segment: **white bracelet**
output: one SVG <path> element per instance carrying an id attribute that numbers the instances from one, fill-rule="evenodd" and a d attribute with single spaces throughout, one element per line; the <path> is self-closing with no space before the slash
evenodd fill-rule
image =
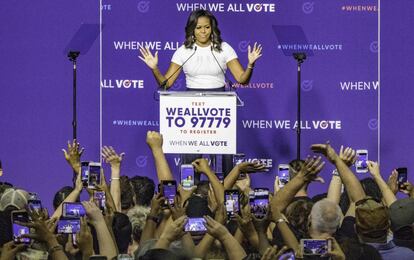
<path id="1" fill-rule="evenodd" d="M 111 180 L 120 180 L 120 178 L 118 177 L 112 177 Z"/>

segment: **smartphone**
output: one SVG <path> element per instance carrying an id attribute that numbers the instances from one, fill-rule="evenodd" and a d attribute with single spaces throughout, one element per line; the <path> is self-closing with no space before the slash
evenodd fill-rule
<path id="1" fill-rule="evenodd" d="M 89 161 L 84 161 L 82 162 L 81 163 L 81 180 L 84 188 L 88 186 L 89 172 Z"/>
<path id="2" fill-rule="evenodd" d="M 183 188 L 184 189 L 188 190 L 192 188 L 194 185 L 194 166 L 190 164 L 185 164 L 181 165 L 181 185 Z"/>
<path id="3" fill-rule="evenodd" d="M 397 168 L 398 176 L 397 178 L 398 182 L 399 189 L 403 188 L 402 187 L 402 183 L 403 184 L 408 181 L 407 170 L 406 166 L 401 168 Z"/>
<path id="4" fill-rule="evenodd" d="M 102 212 L 105 210 L 106 204 L 106 199 L 105 192 L 103 191 L 94 191 L 93 194 L 93 198 L 94 202 L 97 206 Z"/>
<path id="5" fill-rule="evenodd" d="M 43 208 L 40 200 L 36 199 L 29 199 L 28 202 L 28 206 L 30 210 L 35 211 L 38 213 L 42 211 L 42 207 Z"/>
<path id="6" fill-rule="evenodd" d="M 188 218 L 188 221 L 185 226 L 184 229 L 186 232 L 189 232 L 193 234 L 202 234 L 206 233 L 207 229 L 205 226 L 206 221 L 205 220 L 204 218 Z"/>
<path id="7" fill-rule="evenodd" d="M 60 219 L 57 224 L 57 228 L 56 226 L 57 232 L 59 234 L 76 234 L 79 230 L 80 232 L 80 219 Z"/>
<path id="8" fill-rule="evenodd" d="M 88 188 L 95 189 L 97 185 L 101 184 L 101 178 L 100 180 L 101 172 L 101 164 L 97 162 L 91 162 L 89 163 L 88 172 Z"/>
<path id="9" fill-rule="evenodd" d="M 368 168 L 367 164 L 368 158 L 368 150 L 364 149 L 360 150 L 357 150 L 356 153 L 356 160 L 355 165 L 357 174 L 358 173 L 364 173 L 368 172 Z"/>
<path id="10" fill-rule="evenodd" d="M 295 252 L 292 250 L 290 249 L 288 250 L 277 258 L 277 260 L 293 260 L 297 259 L 295 257 Z"/>
<path id="11" fill-rule="evenodd" d="M 226 213 L 229 219 L 235 217 L 235 214 L 240 214 L 240 195 L 238 190 L 225 190 L 225 203 Z"/>
<path id="12" fill-rule="evenodd" d="M 300 239 L 300 244 L 303 255 L 322 255 L 326 254 L 330 250 L 331 246 L 330 240 L 322 239 Z"/>
<path id="13" fill-rule="evenodd" d="M 162 181 L 161 184 L 161 192 L 163 196 L 164 196 L 166 200 L 165 203 L 166 203 L 165 206 L 169 205 L 167 204 L 167 200 L 171 206 L 174 206 L 174 199 L 176 195 L 177 192 L 176 181 L 174 180 L 170 181 Z"/>
<path id="14" fill-rule="evenodd" d="M 287 164 L 279 164 L 278 167 L 279 186 L 281 188 L 285 186 L 289 181 L 290 180 L 289 169 L 289 165 Z"/>
<path id="15" fill-rule="evenodd" d="M 64 202 L 62 205 L 62 216 L 63 218 L 67 218 L 76 219 L 86 215 L 85 209 L 81 203 L 72 203 Z"/>
<path id="16" fill-rule="evenodd" d="M 254 195 L 253 203 L 250 202 L 251 212 L 252 213 L 253 213 L 255 217 L 260 219 L 266 217 L 268 211 L 269 203 L 269 190 L 266 188 L 255 188 L 253 193 Z M 250 193 L 249 195 L 249 202 L 250 200 Z"/>
<path id="17" fill-rule="evenodd" d="M 30 242 L 30 238 L 26 238 L 20 237 L 24 234 L 28 234 L 31 232 L 30 231 L 29 227 L 27 227 L 20 225 L 14 222 L 18 221 L 26 223 L 30 221 L 29 220 L 28 213 L 25 211 L 19 210 L 17 211 L 13 211 L 11 212 L 11 216 L 13 235 L 13 241 L 16 243 L 20 243 L 29 244 Z"/>

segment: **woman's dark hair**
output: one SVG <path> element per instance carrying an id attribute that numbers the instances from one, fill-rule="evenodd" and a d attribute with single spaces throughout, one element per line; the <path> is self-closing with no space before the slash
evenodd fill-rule
<path id="1" fill-rule="evenodd" d="M 132 226 L 127 215 L 124 214 L 119 212 L 115 212 L 114 215 L 113 219 L 112 228 L 117 246 L 120 254 L 126 254 L 128 250 L 128 247 L 131 241 L 132 227 Z"/>
<path id="2" fill-rule="evenodd" d="M 53 201 L 53 206 L 55 210 L 59 207 L 59 206 L 73 190 L 74 188 L 69 186 L 65 186 L 60 189 L 60 190 L 56 192 Z"/>
<path id="3" fill-rule="evenodd" d="M 186 33 L 184 44 L 186 48 L 192 48 L 195 42 L 194 35 L 194 31 L 197 25 L 198 19 L 201 17 L 206 17 L 210 20 L 211 30 L 212 31 L 211 36 L 211 41 L 215 50 L 219 51 L 223 50 L 221 48 L 221 43 L 223 42 L 221 37 L 221 33 L 218 27 L 218 23 L 216 18 L 215 18 L 213 14 L 208 11 L 200 9 L 192 12 L 189 17 L 185 28 L 185 35 Z"/>
<path id="4" fill-rule="evenodd" d="M 365 178 L 361 180 L 360 181 L 360 182 L 364 191 L 365 191 L 366 195 L 374 198 L 377 200 L 381 201 L 382 199 L 382 194 L 378 186 L 375 181 L 371 178 Z M 348 196 L 347 190 L 345 189 L 343 193 L 341 195 L 339 205 L 344 215 L 347 211 L 349 207 L 350 203 Z"/>

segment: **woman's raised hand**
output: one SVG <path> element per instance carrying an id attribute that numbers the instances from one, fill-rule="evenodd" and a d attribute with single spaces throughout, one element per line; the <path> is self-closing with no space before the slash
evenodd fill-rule
<path id="1" fill-rule="evenodd" d="M 259 59 L 262 55 L 262 46 L 261 44 L 257 44 L 257 42 L 255 42 L 253 48 L 251 48 L 250 44 L 248 47 L 248 60 L 249 66 L 253 66 L 257 59 Z"/>
<path id="2" fill-rule="evenodd" d="M 148 67 L 152 69 L 152 70 L 157 68 L 158 62 L 158 51 L 155 52 L 155 55 L 152 54 L 148 47 L 145 48 L 141 47 L 140 50 L 141 56 L 139 56 L 140 59 L 145 62 Z"/>

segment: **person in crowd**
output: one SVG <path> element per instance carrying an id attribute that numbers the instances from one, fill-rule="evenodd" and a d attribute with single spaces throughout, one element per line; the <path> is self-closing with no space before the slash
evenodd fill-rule
<path id="1" fill-rule="evenodd" d="M 124 154 L 116 154 L 114 147 L 103 147 L 102 154 L 105 160 L 111 167 L 111 182 L 107 185 L 103 171 L 95 189 L 105 192 L 105 207 L 94 201 L 91 190 L 83 186 L 80 176 L 80 160 L 83 150 L 77 141 L 69 142 L 64 154 L 70 166 L 76 173 L 74 187 L 66 187 L 56 194 L 54 201 L 55 212 L 49 217 L 45 211 L 26 207 L 30 193 L 16 187 L 6 189 L 0 198 L 0 239 L 1 251 L 0 260 L 12 259 L 16 257 L 37 258 L 49 254 L 49 259 L 88 259 L 93 255 L 100 255 L 110 259 L 116 259 L 118 255 L 132 259 L 285 259 L 293 255 L 298 259 L 414 259 L 413 246 L 414 202 L 412 185 L 408 183 L 397 186 L 396 173 L 392 173 L 387 183 L 382 179 L 377 162 L 367 162 L 371 178 L 360 182 L 350 169 L 356 155 L 352 148 L 340 149 L 339 155 L 329 143 L 312 145 L 311 150 L 326 157 L 335 167 L 326 197 L 315 202 L 308 199 L 294 199 L 309 188 L 309 184 L 317 179 L 325 164 L 320 156 L 309 157 L 297 167 L 289 182 L 269 199 L 269 206 L 257 218 L 251 210 L 246 191 L 253 190 L 249 175 L 238 184 L 240 174 L 265 170 L 263 165 L 245 162 L 236 165 L 221 183 L 205 159 L 197 159 L 192 162 L 196 171 L 206 176 L 207 181 L 201 182 L 199 186 L 186 190 L 179 186 L 172 205 L 160 194 L 154 194 L 155 182 L 175 180 L 162 149 L 162 134 L 149 130 L 146 140 L 154 158 L 158 178 L 154 180 L 144 176 L 129 176 L 121 174 L 120 167 Z M 79 218 L 79 228 L 72 226 L 65 229 L 68 233 L 76 232 L 76 236 L 54 233 L 57 222 L 62 219 L 62 203 L 79 201 L 80 194 L 85 190 L 90 194 L 91 201 L 81 201 L 87 215 Z M 14 236 L 29 238 L 31 242 L 24 245 L 13 242 L 13 232 L 10 217 L 14 210 L 26 210 L 30 218 L 26 221 L 14 223 L 30 228 L 30 232 L 17 232 Z M 224 199 L 224 190 L 238 187 L 240 194 L 240 213 L 231 219 L 227 217 Z M 304 238 L 327 240 L 331 246 L 323 255 L 306 255 L 299 241 Z M 350 203 L 344 217 L 339 206 L 343 185 Z M 409 194 L 409 198 L 398 200 L 394 194 L 399 191 Z M 366 194 L 377 194 L 373 198 Z"/>

